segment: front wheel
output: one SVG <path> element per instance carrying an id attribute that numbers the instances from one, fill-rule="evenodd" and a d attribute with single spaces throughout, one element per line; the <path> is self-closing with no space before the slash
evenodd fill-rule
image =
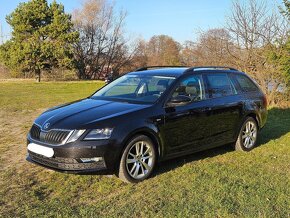
<path id="1" fill-rule="evenodd" d="M 253 149 L 255 147 L 257 139 L 258 127 L 256 122 L 252 117 L 248 117 L 244 122 L 241 128 L 236 142 L 235 147 L 236 150 L 249 151 Z"/>
<path id="2" fill-rule="evenodd" d="M 140 135 L 135 137 L 128 142 L 124 151 L 121 158 L 119 168 L 119 172 L 118 174 L 119 178 L 126 182 L 131 183 L 136 183 L 142 181 L 147 178 L 152 174 L 156 161 L 157 157 L 157 153 L 154 145 L 151 139 L 144 135 Z"/>

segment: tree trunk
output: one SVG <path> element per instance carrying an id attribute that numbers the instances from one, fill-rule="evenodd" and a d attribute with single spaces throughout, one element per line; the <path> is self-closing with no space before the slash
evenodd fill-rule
<path id="1" fill-rule="evenodd" d="M 40 69 L 36 69 L 35 72 L 36 78 L 36 82 L 40 82 L 41 80 L 41 70 Z"/>

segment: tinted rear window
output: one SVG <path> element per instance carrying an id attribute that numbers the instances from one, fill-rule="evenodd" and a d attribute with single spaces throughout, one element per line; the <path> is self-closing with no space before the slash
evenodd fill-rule
<path id="1" fill-rule="evenodd" d="M 234 94 L 234 92 L 232 86 L 228 77 L 227 74 L 208 74 L 207 76 L 206 74 L 208 85 L 207 90 L 207 94 L 208 92 L 210 98 L 214 98 L 226 96 Z"/>
<path id="2" fill-rule="evenodd" d="M 234 75 L 234 76 L 239 84 L 243 92 L 247 92 L 258 91 L 258 87 L 255 85 L 253 81 L 252 81 L 247 77 L 246 76 L 237 74 L 238 75 Z"/>

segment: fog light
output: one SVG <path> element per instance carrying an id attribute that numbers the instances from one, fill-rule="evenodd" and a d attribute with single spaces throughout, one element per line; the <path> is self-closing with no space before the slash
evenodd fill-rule
<path id="1" fill-rule="evenodd" d="M 103 158 L 101 157 L 95 157 L 93 158 L 80 158 L 80 159 L 83 163 L 87 163 L 98 162 L 103 161 Z"/>

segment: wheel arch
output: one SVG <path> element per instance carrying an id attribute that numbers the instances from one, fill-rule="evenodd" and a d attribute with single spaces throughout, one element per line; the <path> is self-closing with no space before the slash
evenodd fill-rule
<path id="1" fill-rule="evenodd" d="M 254 112 L 250 112 L 245 114 L 244 115 L 240 121 L 237 129 L 235 132 L 234 136 L 234 140 L 235 142 L 238 136 L 242 126 L 244 122 L 248 117 L 252 117 L 256 122 L 258 127 L 258 129 L 260 129 L 260 125 L 258 115 Z"/>
<path id="2" fill-rule="evenodd" d="M 246 147 L 243 143 L 242 139 L 239 137 L 242 133 L 244 124 L 250 120 L 254 120 L 256 124 L 258 129 L 260 128 L 259 126 L 259 122 L 258 115 L 254 113 L 247 113 L 243 118 L 241 122 L 241 124 L 236 135 L 235 140 L 235 145 L 234 143 L 235 150 L 244 151 L 250 151 L 255 145 L 257 141 L 257 137 L 255 140 L 254 144 L 250 147 Z"/>
<path id="3" fill-rule="evenodd" d="M 245 115 L 243 120 L 247 118 L 248 117 L 252 117 L 256 122 L 259 130 L 260 128 L 260 121 L 259 117 L 256 113 L 252 112 L 249 113 Z"/>
<path id="4" fill-rule="evenodd" d="M 125 139 L 123 145 L 123 150 L 124 150 L 126 145 L 129 141 L 130 140 L 134 137 L 138 135 L 144 135 L 148 137 L 152 140 L 153 144 L 155 145 L 158 152 L 158 158 L 161 154 L 161 144 L 158 136 L 156 132 L 153 130 L 149 128 L 139 128 L 141 129 L 137 129 L 129 134 Z"/>

